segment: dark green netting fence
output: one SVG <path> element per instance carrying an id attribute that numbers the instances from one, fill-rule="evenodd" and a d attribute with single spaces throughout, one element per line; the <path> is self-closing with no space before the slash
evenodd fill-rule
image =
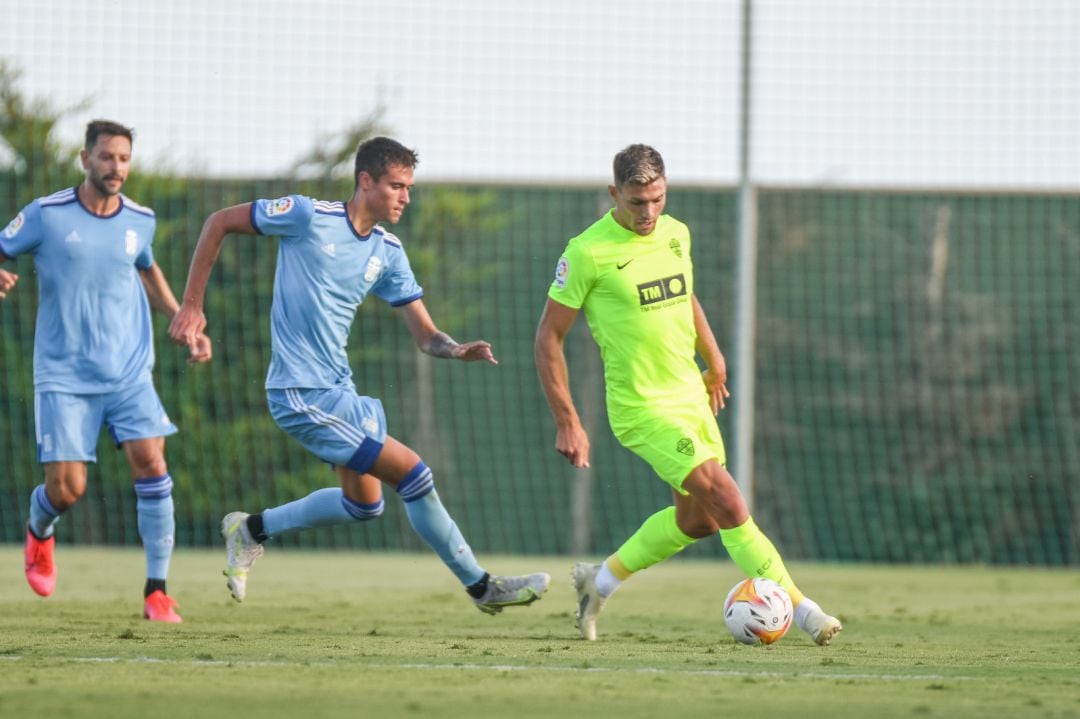
<path id="1" fill-rule="evenodd" d="M 755 516 L 788 558 L 898 562 L 1080 563 L 1077 461 L 1080 454 L 1080 358 L 1080 198 L 1064 195 L 764 190 L 759 195 L 759 251 L 756 338 Z M 532 338 L 556 259 L 565 241 L 609 207 L 604 187 L 421 186 L 398 228 L 437 322 L 456 338 L 491 340 L 501 365 L 494 367 L 436 361 L 418 354 L 393 310 L 372 300 L 360 310 L 349 347 L 358 390 L 384 399 L 392 434 L 416 448 L 434 470 L 441 495 L 474 547 L 481 552 L 548 553 L 611 551 L 670 495 L 645 464 L 617 445 L 606 426 L 598 355 L 581 322 L 567 343 L 576 400 L 592 430 L 594 456 L 590 474 L 575 473 L 553 449 L 553 429 L 532 362 Z M 276 251 L 274 238 L 230 237 L 212 278 L 207 310 L 216 358 L 210 366 L 186 367 L 183 350 L 166 341 L 164 317 L 157 317 L 157 386 L 181 433 L 168 441 L 167 458 L 175 481 L 178 545 L 211 545 L 224 512 L 268 507 L 336 482 L 331 471 L 273 425 L 261 389 L 269 354 L 268 316 Z M 36 290 L 30 258 L 13 263 L 24 281 L 0 307 L 0 542 L 22 542 L 30 491 L 42 477 L 34 446 L 32 352 Z M 225 205 L 297 190 L 326 199 L 345 199 L 348 185 L 184 179 L 135 174 L 124 191 L 157 211 L 156 257 L 179 293 L 200 226 L 208 213 Z M 731 189 L 681 189 L 675 178 L 667 209 L 692 227 L 699 296 L 730 359 L 735 295 L 735 192 Z M 103 437 L 85 498 L 57 525 L 60 541 L 138 544 L 133 490 L 124 458 Z M 419 549 L 398 502 L 392 500 L 380 522 L 283 537 L 284 546 Z M 10 173 L 0 177 L 0 208 L 8 218 L 33 197 L 57 188 Z M 690 554 L 722 555 L 718 540 L 691 548 Z M 733 414 L 730 406 L 720 424 L 731 440 Z"/>

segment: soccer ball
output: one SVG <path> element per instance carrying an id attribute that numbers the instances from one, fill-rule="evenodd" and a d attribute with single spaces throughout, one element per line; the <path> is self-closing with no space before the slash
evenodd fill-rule
<path id="1" fill-rule="evenodd" d="M 763 578 L 745 579 L 730 590 L 724 603 L 724 619 L 726 625 L 738 642 L 750 645 L 774 643 L 784 636 L 791 624 L 793 616 L 792 602 L 787 592 L 776 582 Z"/>

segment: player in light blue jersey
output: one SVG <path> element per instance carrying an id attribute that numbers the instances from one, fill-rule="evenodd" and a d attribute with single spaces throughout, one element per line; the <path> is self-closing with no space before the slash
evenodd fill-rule
<path id="1" fill-rule="evenodd" d="M 0 262 L 25 254 L 32 255 L 40 286 L 34 350 L 35 415 L 38 456 L 44 467 L 46 481 L 31 492 L 24 573 L 32 589 L 43 597 L 53 593 L 56 583 L 54 526 L 61 514 L 75 504 L 86 491 L 86 463 L 96 461 L 95 449 L 102 425 L 107 426 L 117 446 L 122 448 L 132 472 L 137 500 L 138 528 L 146 552 L 147 578 L 144 590 L 144 617 L 153 621 L 180 623 L 175 600 L 166 593 L 166 581 L 174 540 L 173 484 L 164 457 L 164 437 L 176 433 L 152 384 L 151 372 L 154 360 L 150 307 L 172 316 L 179 306 L 160 268 L 155 264 L 151 248 L 155 225 L 155 213 L 120 194 L 130 168 L 133 130 L 113 122 L 96 120 L 88 124 L 81 159 L 86 179 L 79 185 L 33 201 L 14 218 L 0 236 Z M 192 337 L 190 362 L 205 362 L 211 358 L 210 340 L 201 331 Z M 0 268 L 0 300 L 14 288 L 19 276 Z"/>
<path id="2" fill-rule="evenodd" d="M 426 308 L 402 243 L 377 223 L 397 223 L 409 201 L 417 155 L 393 139 L 375 138 L 361 144 L 355 156 L 355 190 L 347 202 L 327 202 L 296 195 L 233 206 L 213 213 L 204 225 L 191 265 L 181 308 L 170 325 L 170 336 L 178 343 L 193 343 L 206 326 L 203 304 L 208 278 L 225 236 L 230 233 L 272 235 L 280 237 L 271 313 L 272 357 L 266 383 L 270 411 L 277 424 L 312 453 L 335 467 L 341 487 L 320 489 L 299 500 L 254 514 L 233 511 L 221 521 L 227 549 L 226 575 L 233 598 L 244 600 L 248 573 L 270 536 L 301 529 L 375 519 L 383 512 L 383 483 L 401 495 L 410 524 L 462 583 L 478 608 L 492 615 L 509 606 L 530 604 L 546 591 L 550 578 L 544 572 L 516 577 L 494 577 L 482 568 L 435 491 L 432 473 L 415 451 L 388 435 L 381 401 L 357 394 L 346 352 L 348 333 L 360 304 L 371 294 L 397 308 L 419 349 L 438 358 L 497 363 L 487 341 L 458 343 L 436 327 Z"/>

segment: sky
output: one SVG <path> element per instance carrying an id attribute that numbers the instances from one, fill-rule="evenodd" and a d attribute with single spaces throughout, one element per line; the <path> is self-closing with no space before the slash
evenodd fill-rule
<path id="1" fill-rule="evenodd" d="M 57 129 L 63 138 L 76 143 L 87 120 L 106 116 L 137 128 L 136 161 L 211 176 L 271 176 L 285 172 L 312 147 L 382 108 L 387 131 L 420 153 L 418 180 L 484 180 L 560 183 L 607 183 L 613 154 L 630 142 L 646 142 L 662 150 L 671 180 L 686 184 L 727 184 L 738 181 L 742 0 L 381 0 L 0 0 L 4 28 L 0 57 L 23 70 L 22 90 L 62 108 L 89 101 Z M 763 184 L 830 186 L 964 187 L 1076 191 L 1080 185 L 1080 1 L 1053 0 L 753 0 L 750 179 Z"/>

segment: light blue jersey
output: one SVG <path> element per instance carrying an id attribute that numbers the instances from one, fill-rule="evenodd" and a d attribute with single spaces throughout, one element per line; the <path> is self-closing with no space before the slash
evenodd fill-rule
<path id="1" fill-rule="evenodd" d="M 354 388 L 346 350 L 348 335 L 359 306 L 370 292 L 396 308 L 423 297 L 400 241 L 377 225 L 367 237 L 358 235 L 348 217 L 344 203 L 320 201 L 296 194 L 274 200 L 260 199 L 252 204 L 251 223 L 259 234 L 280 236 L 271 315 L 272 357 L 266 383 L 266 389 L 315 388 Z"/>
<path id="2" fill-rule="evenodd" d="M 138 272 L 154 265 L 151 244 L 156 224 L 153 212 L 121 195 L 120 208 L 110 216 L 97 216 L 81 205 L 74 187 L 31 201 L 0 234 L 0 252 L 11 258 L 31 252 L 38 277 L 39 297 L 34 350 L 34 379 L 36 391 L 82 394 L 105 394 L 137 382 L 150 382 L 154 359 L 149 304 Z"/>

